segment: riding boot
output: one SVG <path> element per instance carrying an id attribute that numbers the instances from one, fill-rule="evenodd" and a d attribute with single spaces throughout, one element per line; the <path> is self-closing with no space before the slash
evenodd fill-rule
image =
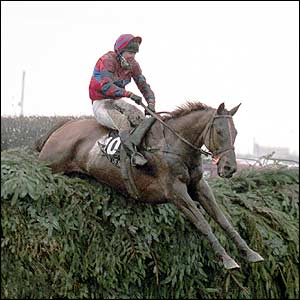
<path id="1" fill-rule="evenodd" d="M 121 132 L 120 131 L 119 135 L 123 146 L 126 152 L 131 158 L 131 162 L 132 166 L 137 166 L 135 165 L 141 166 L 145 165 L 148 161 L 147 160 L 141 153 L 137 151 L 137 149 L 136 145 L 132 142 L 132 138 L 136 137 L 136 133 L 134 136 L 130 135 L 131 130 L 126 130 Z"/>

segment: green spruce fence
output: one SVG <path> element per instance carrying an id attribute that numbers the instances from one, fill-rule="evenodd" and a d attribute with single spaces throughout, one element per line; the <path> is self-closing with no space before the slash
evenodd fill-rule
<path id="1" fill-rule="evenodd" d="M 248 169 L 241 171 L 229 180 L 218 178 L 208 178 L 209 182 L 222 209 L 248 244 L 266 259 L 263 263 L 251 264 L 241 257 L 236 247 L 216 224 L 205 214 L 217 237 L 228 252 L 241 266 L 240 270 L 226 271 L 216 259 L 210 245 L 178 211 L 172 204 L 153 205 L 140 203 L 124 197 L 116 191 L 89 178 L 69 177 L 57 174 L 53 175 L 47 165 L 37 160 L 37 154 L 26 148 L 15 148 L 1 152 L 1 299 L 50 299 L 54 298 L 79 299 L 87 298 L 122 299 L 257 299 L 294 299 L 299 297 L 299 170 L 281 167 L 257 170 Z"/>

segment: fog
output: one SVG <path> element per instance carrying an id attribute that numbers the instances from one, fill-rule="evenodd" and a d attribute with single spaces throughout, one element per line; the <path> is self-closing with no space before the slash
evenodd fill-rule
<path id="1" fill-rule="evenodd" d="M 19 115 L 22 107 L 24 116 L 37 115 L 51 116 L 56 115 L 92 115 L 92 108 L 88 93 L 88 87 L 94 66 L 99 57 L 113 48 L 115 41 L 120 34 L 127 33 L 141 36 L 143 40 L 136 58 L 139 63 L 148 82 L 156 95 L 156 111 L 170 111 L 187 101 L 196 100 L 216 108 L 223 101 L 229 110 L 238 104 L 242 103 L 234 118 L 238 134 L 235 146 L 239 153 L 252 153 L 254 143 L 267 147 L 278 147 L 287 148 L 293 153 L 299 153 L 299 1 L 257 1 L 253 2 L 241 1 L 203 1 L 199 2 L 185 1 L 141 1 L 137 2 L 125 1 L 119 2 L 93 1 L 1 1 L 1 115 Z M 125 89 L 141 95 L 133 81 Z M 24 85 L 24 104 L 20 106 L 23 72 L 25 72 Z"/>

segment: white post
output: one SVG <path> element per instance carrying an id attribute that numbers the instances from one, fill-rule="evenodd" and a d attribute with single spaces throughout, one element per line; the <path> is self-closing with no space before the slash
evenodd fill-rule
<path id="1" fill-rule="evenodd" d="M 23 116 L 24 99 L 24 91 L 25 75 L 25 71 L 23 71 L 22 78 L 22 85 L 21 96 L 21 100 L 19 104 L 21 108 L 20 115 L 21 116 Z"/>

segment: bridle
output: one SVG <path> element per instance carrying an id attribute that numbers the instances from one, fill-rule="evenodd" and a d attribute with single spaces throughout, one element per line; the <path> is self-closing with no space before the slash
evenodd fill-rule
<path id="1" fill-rule="evenodd" d="M 220 118 L 227 118 L 227 122 L 229 130 L 230 139 L 229 140 L 229 145 L 225 146 L 224 148 L 213 151 L 212 151 L 211 155 L 215 164 L 217 164 L 220 160 L 226 153 L 230 151 L 234 151 L 233 140 L 232 134 L 231 127 L 232 126 L 230 120 L 232 120 L 232 116 L 230 115 L 216 115 L 216 111 L 206 126 L 204 130 L 202 135 L 201 135 L 204 145 L 207 138 L 208 133 L 209 133 L 208 142 L 208 149 L 213 149 L 212 145 L 214 145 L 214 137 L 212 134 L 212 129 L 214 122 L 215 119 Z"/>

